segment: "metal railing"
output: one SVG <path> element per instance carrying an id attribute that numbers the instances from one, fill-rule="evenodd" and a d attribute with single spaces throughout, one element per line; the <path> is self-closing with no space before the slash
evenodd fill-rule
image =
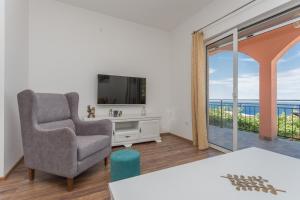
<path id="1" fill-rule="evenodd" d="M 289 138 L 297 140 L 300 140 L 300 100 L 279 100 L 277 106 L 277 122 L 278 136 L 280 137 Z M 258 100 L 253 100 L 251 99 L 247 100 L 239 100 L 238 107 L 239 111 L 238 116 L 238 129 L 241 131 L 245 131 L 257 133 L 259 132 L 259 105 Z M 233 108 L 232 101 L 227 99 L 209 99 L 209 124 L 215 126 L 223 128 L 232 128 L 232 110 Z"/>

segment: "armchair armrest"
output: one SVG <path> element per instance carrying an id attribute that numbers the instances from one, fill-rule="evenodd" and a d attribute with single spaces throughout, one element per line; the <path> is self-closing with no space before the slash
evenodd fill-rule
<path id="1" fill-rule="evenodd" d="M 61 176 L 65 177 L 72 178 L 76 175 L 77 169 L 77 145 L 76 136 L 73 130 L 68 128 L 52 129 L 43 129 L 37 126 L 34 131 L 34 136 L 30 139 L 32 139 L 30 150 L 31 149 L 32 153 L 30 157 L 30 164 L 33 164 L 33 168 L 36 169 L 41 170 Z"/>
<path id="2" fill-rule="evenodd" d="M 112 136 L 112 122 L 109 120 L 86 121 L 79 120 L 78 111 L 79 96 L 78 93 L 71 93 L 65 94 L 68 100 L 71 113 L 71 117 L 75 125 L 76 129 L 76 135 L 86 136 L 91 135 L 106 135 L 110 137 Z"/>
<path id="3" fill-rule="evenodd" d="M 112 136 L 112 123 L 110 120 L 105 119 L 105 120 L 88 121 L 84 121 L 80 120 L 75 121 L 76 131 L 77 135 L 85 136 L 90 135 L 106 135 L 110 137 Z"/>

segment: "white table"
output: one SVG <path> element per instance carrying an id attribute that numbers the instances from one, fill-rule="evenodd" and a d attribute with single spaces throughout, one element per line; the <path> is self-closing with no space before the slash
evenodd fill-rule
<path id="1" fill-rule="evenodd" d="M 256 148 L 247 149 L 231 153 L 170 168 L 115 182 L 108 184 L 113 200 L 218 200 L 222 199 L 227 200 L 295 200 L 300 199 L 300 160 L 290 157 L 260 149 Z M 251 176 L 262 176 L 263 178 L 268 179 L 273 186 L 288 191 L 285 193 L 279 192 L 277 196 L 270 193 L 243 191 L 237 191 L 227 179 L 219 177 L 228 174 L 233 174 Z"/>

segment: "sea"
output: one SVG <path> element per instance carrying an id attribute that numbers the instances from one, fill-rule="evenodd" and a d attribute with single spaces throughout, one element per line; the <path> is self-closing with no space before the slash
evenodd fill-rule
<path id="1" fill-rule="evenodd" d="M 277 103 L 277 115 L 281 115 L 285 113 L 287 114 L 285 115 L 290 115 L 293 113 L 300 113 L 300 100 L 278 100 Z M 240 113 L 248 115 L 254 115 L 259 114 L 260 111 L 259 100 L 248 100 L 240 99 L 239 101 L 238 99 L 239 111 Z M 223 105 L 223 109 L 227 111 L 232 111 L 232 100 L 227 100 L 229 99 L 224 100 L 214 99 L 210 99 L 209 102 L 209 107 L 212 108 L 220 108 L 221 104 Z"/>

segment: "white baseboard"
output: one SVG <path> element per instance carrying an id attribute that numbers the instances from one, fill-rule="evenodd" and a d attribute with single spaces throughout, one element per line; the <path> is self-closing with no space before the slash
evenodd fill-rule
<path id="1" fill-rule="evenodd" d="M 17 160 L 17 161 L 10 169 L 10 171 L 9 169 L 7 173 L 6 173 L 4 177 L 0 177 L 0 182 L 2 180 L 6 180 L 7 178 L 11 173 L 18 165 L 23 159 L 24 157 L 23 155 L 21 158 Z"/>

